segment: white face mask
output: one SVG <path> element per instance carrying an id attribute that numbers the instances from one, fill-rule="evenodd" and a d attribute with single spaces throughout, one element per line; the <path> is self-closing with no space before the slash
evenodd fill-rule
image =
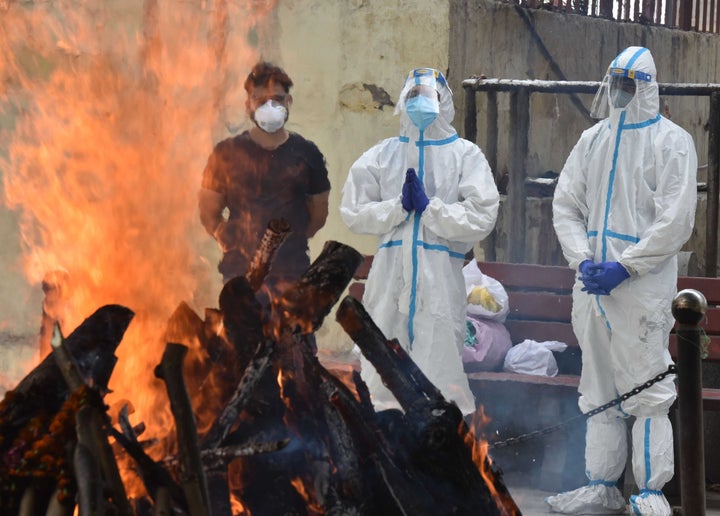
<path id="1" fill-rule="evenodd" d="M 281 129 L 284 125 L 288 116 L 288 112 L 285 107 L 269 99 L 267 102 L 256 109 L 253 117 L 255 122 L 259 128 L 268 133 L 273 133 Z"/>

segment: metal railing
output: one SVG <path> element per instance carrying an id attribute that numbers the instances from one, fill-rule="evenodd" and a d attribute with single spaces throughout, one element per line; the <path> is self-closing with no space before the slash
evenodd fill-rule
<path id="1" fill-rule="evenodd" d="M 620 21 L 662 26 L 669 28 L 710 33 L 720 33 L 720 0 L 501 0 L 508 3 L 512 3 L 527 8 L 541 9 L 556 12 L 568 13 Z"/>

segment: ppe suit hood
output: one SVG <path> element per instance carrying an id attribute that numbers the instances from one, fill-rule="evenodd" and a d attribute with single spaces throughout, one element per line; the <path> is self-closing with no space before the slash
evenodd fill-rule
<path id="1" fill-rule="evenodd" d="M 455 130 L 451 125 L 455 115 L 452 93 L 443 74 L 439 71 L 431 68 L 419 68 L 410 71 L 398 99 L 394 113 L 401 115 L 400 128 L 400 134 L 414 141 L 419 138 L 419 130 L 408 117 L 406 106 L 406 96 L 415 85 L 425 85 L 433 87 L 439 93 L 439 113 L 435 121 L 424 130 L 424 139 L 441 140 L 457 134 Z"/>
<path id="2" fill-rule="evenodd" d="M 659 112 L 659 99 L 658 86 L 656 78 L 657 74 L 653 57 L 647 48 L 633 46 L 625 49 L 611 62 L 605 80 L 609 82 L 611 76 L 622 76 L 634 79 L 636 87 L 635 94 L 628 104 L 623 108 L 614 107 L 610 99 L 610 88 L 607 89 L 604 101 L 608 104 L 611 123 L 618 120 L 622 112 L 625 112 L 625 123 L 640 123 L 656 118 Z"/>

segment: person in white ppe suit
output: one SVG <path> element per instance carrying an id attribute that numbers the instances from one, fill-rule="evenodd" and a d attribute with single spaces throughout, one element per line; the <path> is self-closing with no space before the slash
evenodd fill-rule
<path id="1" fill-rule="evenodd" d="M 442 72 L 429 68 L 419 68 L 409 72 L 394 112 L 400 115 L 400 135 L 382 141 L 367 151 L 352 165 L 344 187 L 340 210 L 343 220 L 353 232 L 378 235 L 379 245 L 366 284 L 363 303 L 371 317 L 388 338 L 396 338 L 423 372 L 448 400 L 454 401 L 466 416 L 477 408 L 462 366 L 461 352 L 466 332 L 465 320 L 467 303 L 462 269 L 465 255 L 475 243 L 486 237 L 495 225 L 499 202 L 499 196 L 488 162 L 477 145 L 459 137 L 451 124 L 454 114 L 451 91 Z M 368 386 L 376 409 L 399 408 L 398 404 L 370 363 L 363 359 L 360 372 Z"/>
<path id="2" fill-rule="evenodd" d="M 573 290 L 572 323 L 582 351 L 579 407 L 584 413 L 601 406 L 666 371 L 672 362 L 667 346 L 672 325 L 671 304 L 677 287 L 677 254 L 692 233 L 695 212 L 697 159 L 693 139 L 686 131 L 660 115 L 656 68 L 650 51 L 642 47 L 628 47 L 613 60 L 595 100 L 593 111 L 604 107 L 609 116 L 584 132 L 572 151 L 560 175 L 553 202 L 553 224 L 569 266 L 580 271 Z M 588 418 L 585 457 L 589 485 L 546 499 L 553 511 L 568 514 L 600 514 L 625 513 L 626 502 L 615 484 L 625 469 L 628 451 L 626 427 L 629 415 L 633 417 L 631 440 L 633 474 L 640 493 L 629 498 L 632 514 L 670 516 L 671 509 L 661 490 L 674 474 L 673 435 L 667 411 L 676 397 L 673 374 L 669 376 L 615 407 Z"/>

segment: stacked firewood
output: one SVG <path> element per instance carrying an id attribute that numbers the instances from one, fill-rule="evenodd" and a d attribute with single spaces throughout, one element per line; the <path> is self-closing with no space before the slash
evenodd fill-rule
<path id="1" fill-rule="evenodd" d="M 154 373 L 164 381 L 175 424 L 175 453 L 160 462 L 149 457 L 140 439 L 142 428 L 129 423 L 127 406 L 111 421 L 103 397 L 115 362 L 114 352 L 134 314 L 124 306 L 103 306 L 65 339 L 56 337 L 51 354 L 0 402 L 0 507 L 2 514 L 71 514 L 77 505 L 81 514 L 151 514 L 230 515 L 234 512 L 256 515 L 426 515 L 462 514 L 517 515 L 518 509 L 489 458 L 475 453 L 482 444 L 468 427 L 456 405 L 447 401 L 394 340 L 387 340 L 356 299 L 347 296 L 338 307 L 337 320 L 379 372 L 401 406 L 402 410 L 375 412 L 361 376 L 354 374 L 352 390 L 324 367 L 316 356 L 313 336 L 346 288 L 363 257 L 349 246 L 330 241 L 304 275 L 265 307 L 255 296 L 290 226 L 284 221 L 271 222 L 246 276 L 234 278 L 225 285 L 219 297 L 219 309 L 207 309 L 204 319 L 182 303 L 168 321 L 165 352 Z M 118 469 L 130 458 L 148 493 L 143 498 L 128 498 Z M 221 408 L 201 433 L 198 420 L 204 385 L 222 386 L 210 394 Z M 206 353 L 204 363 L 185 364 L 187 339 L 198 339 Z"/>

